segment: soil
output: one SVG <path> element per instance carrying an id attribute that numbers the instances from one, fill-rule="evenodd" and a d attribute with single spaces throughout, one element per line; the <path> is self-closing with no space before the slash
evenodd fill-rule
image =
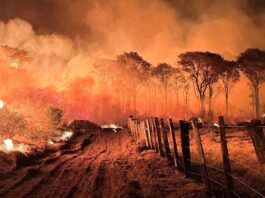
<path id="1" fill-rule="evenodd" d="M 36 159 L 32 159 L 31 163 L 27 163 L 19 166 L 10 164 L 10 170 L 2 166 L 8 166 L 4 162 L 0 163 L 0 197 L 12 197 L 16 198 L 25 197 L 44 197 L 49 198 L 64 197 L 69 198 L 73 197 L 114 198 L 140 198 L 145 197 L 156 198 L 165 198 L 170 197 L 174 198 L 181 197 L 204 197 L 204 188 L 202 184 L 186 179 L 184 175 L 169 164 L 166 159 L 162 158 L 152 150 L 148 150 L 144 149 L 137 144 L 126 130 L 114 133 L 82 133 L 74 137 L 68 144 L 57 151 L 48 154 Z M 12 159 L 6 162 L 12 163 Z"/>

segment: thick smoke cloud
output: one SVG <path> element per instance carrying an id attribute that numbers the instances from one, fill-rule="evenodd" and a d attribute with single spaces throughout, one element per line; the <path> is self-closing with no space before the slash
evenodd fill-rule
<path id="1" fill-rule="evenodd" d="M 148 61 L 155 65 L 160 62 L 166 62 L 176 65 L 178 54 L 185 51 L 200 50 L 217 52 L 229 59 L 235 59 L 241 51 L 252 47 L 265 49 L 265 16 L 264 11 L 265 5 L 263 0 L 237 0 L 233 1 L 201 0 L 113 0 L 81 0 L 77 1 L 71 0 L 1 0 L 0 5 L 0 40 L 0 44 L 26 50 L 32 58 L 32 63 L 25 66 L 34 76 L 39 86 L 46 87 L 53 86 L 56 90 L 55 96 L 59 89 L 64 97 L 69 99 L 65 105 L 77 109 L 75 114 L 77 118 L 79 110 L 84 109 L 83 105 L 77 107 L 73 97 L 77 89 L 82 93 L 75 97 L 77 101 L 87 100 L 89 104 L 102 109 L 110 103 L 112 96 L 100 93 L 97 79 L 92 73 L 94 63 L 101 59 L 114 59 L 117 55 L 127 51 L 136 51 Z M 246 99 L 249 93 L 246 81 L 240 82 L 241 93 L 235 92 L 233 97 L 235 98 L 244 91 Z M 96 108 L 87 110 L 80 118 L 85 118 L 91 114 L 95 114 Z M 237 107 L 241 108 L 249 104 L 247 100 L 237 102 Z M 80 83 L 88 83 L 89 90 L 81 90 Z M 93 96 L 89 95 L 92 89 L 97 94 Z M 98 112 L 97 119 L 100 119 L 102 112 Z"/>
<path id="2" fill-rule="evenodd" d="M 112 57 L 124 51 L 134 50 L 139 52 L 152 62 L 168 61 L 172 62 L 176 62 L 176 54 L 184 50 L 211 50 L 221 53 L 229 58 L 234 58 L 240 52 L 247 47 L 256 47 L 265 48 L 265 43 L 264 39 L 265 31 L 264 26 L 265 16 L 264 12 L 265 8 L 265 3 L 261 0 L 237 0 L 233 1 L 227 0 L 221 1 L 213 0 L 139 0 L 135 1 L 131 0 L 125 1 L 97 0 L 99 1 L 85 0 L 74 1 L 72 0 L 22 0 L 18 1 L 14 0 L 2 0 L 0 3 L 0 20 L 7 22 L 9 19 L 18 18 L 26 21 L 31 24 L 36 34 L 61 34 L 71 38 L 76 43 L 81 43 L 88 52 L 102 56 Z"/>

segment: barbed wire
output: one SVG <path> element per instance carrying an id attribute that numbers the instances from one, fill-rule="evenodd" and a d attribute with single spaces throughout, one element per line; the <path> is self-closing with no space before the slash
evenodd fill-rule
<path id="1" fill-rule="evenodd" d="M 254 192 L 258 195 L 264 198 L 265 198 L 265 195 L 262 194 L 255 189 L 250 186 L 243 181 L 239 178 L 233 175 L 234 174 L 229 174 L 231 177 L 241 184 L 248 188 Z"/>

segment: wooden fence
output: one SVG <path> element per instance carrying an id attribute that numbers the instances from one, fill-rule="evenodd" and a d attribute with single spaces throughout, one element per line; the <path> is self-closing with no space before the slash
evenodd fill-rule
<path id="1" fill-rule="evenodd" d="M 174 166 L 185 173 L 186 177 L 191 178 L 200 178 L 203 182 L 206 188 L 206 193 L 211 191 L 212 186 L 218 186 L 224 189 L 227 197 L 240 197 L 234 190 L 234 181 L 239 182 L 240 184 L 254 193 L 259 197 L 265 197 L 265 196 L 232 174 L 227 143 L 227 138 L 226 129 L 236 126 L 227 126 L 224 122 L 224 117 L 220 115 L 218 124 L 222 156 L 223 169 L 211 165 L 206 163 L 200 132 L 200 124 L 193 121 L 190 122 L 182 120 L 179 121 L 180 137 L 180 145 L 177 144 L 176 137 L 176 129 L 171 118 L 164 121 L 164 118 L 150 117 L 140 121 L 136 118 L 130 116 L 128 120 L 128 127 L 132 135 L 135 140 L 151 149 L 154 149 L 161 157 L 165 157 L 174 163 Z M 264 164 L 265 160 L 265 138 L 262 130 L 261 121 L 253 120 L 248 127 L 249 134 L 253 143 L 259 162 Z M 191 160 L 190 143 L 190 132 L 191 130 L 196 140 L 198 156 L 199 156 L 199 161 L 195 161 Z M 225 179 L 225 184 L 213 178 L 209 177 L 208 172 L 209 168 L 213 169 L 224 175 Z M 199 167 L 199 171 L 193 170 L 192 166 L 195 162 Z M 172 140 L 171 151 L 170 148 L 168 137 L 168 132 Z M 180 149 L 181 153 L 177 153 Z M 178 147 L 182 148 L 178 149 Z"/>

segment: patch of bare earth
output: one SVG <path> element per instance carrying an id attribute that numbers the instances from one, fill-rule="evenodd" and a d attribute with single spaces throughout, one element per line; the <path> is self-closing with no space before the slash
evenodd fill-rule
<path id="1" fill-rule="evenodd" d="M 103 198 L 111 197 L 115 198 L 160 197 L 175 197 L 204 197 L 204 189 L 202 185 L 185 178 L 184 175 L 168 165 L 166 160 L 159 157 L 154 151 L 148 150 L 141 151 L 138 146 L 132 139 L 127 131 L 123 131 L 116 133 L 104 133 L 84 134 L 78 137 L 78 141 L 73 141 L 69 147 L 39 159 L 31 165 L 17 168 L 10 172 L 1 174 L 0 181 L 0 197 L 49 197 L 53 198 L 58 197 L 76 197 L 80 198 L 84 197 Z"/>

